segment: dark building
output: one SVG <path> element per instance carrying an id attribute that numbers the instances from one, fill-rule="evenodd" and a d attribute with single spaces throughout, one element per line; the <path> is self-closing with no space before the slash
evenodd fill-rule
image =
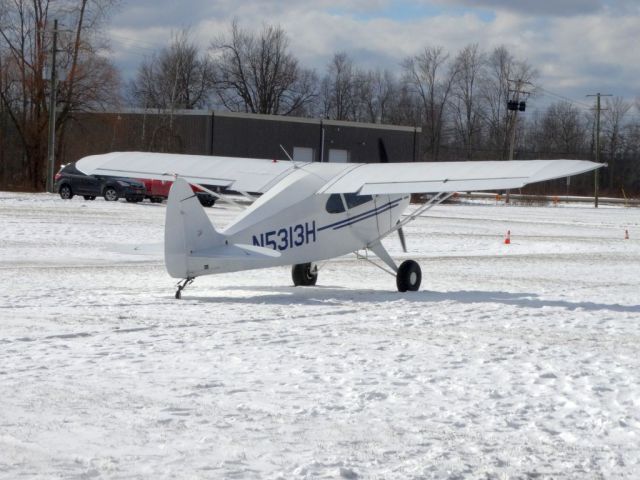
<path id="1" fill-rule="evenodd" d="M 79 114 L 68 126 L 59 163 L 68 163 L 87 155 L 117 151 L 147 151 L 273 159 L 287 159 L 284 150 L 296 160 L 367 163 L 372 162 L 410 162 L 418 160 L 420 128 L 280 116 L 206 111 L 175 111 L 171 113 L 154 110 L 129 110 L 117 112 Z"/>

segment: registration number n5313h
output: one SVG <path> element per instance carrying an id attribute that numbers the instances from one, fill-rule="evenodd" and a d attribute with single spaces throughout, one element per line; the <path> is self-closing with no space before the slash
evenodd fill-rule
<path id="1" fill-rule="evenodd" d="M 315 243 L 317 239 L 316 232 L 316 222 L 312 221 L 280 228 L 252 236 L 253 245 L 281 251 L 305 245 L 311 243 Z"/>

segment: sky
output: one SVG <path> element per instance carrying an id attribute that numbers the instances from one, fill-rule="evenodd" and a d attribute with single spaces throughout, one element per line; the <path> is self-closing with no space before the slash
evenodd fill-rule
<path id="1" fill-rule="evenodd" d="M 260 1 L 216 0 L 192 0 L 186 3 L 163 0 L 123 0 L 109 23 L 107 33 L 111 43 L 113 60 L 121 69 L 125 80 L 132 78 L 140 61 L 167 45 L 173 33 L 189 28 L 196 42 L 206 48 L 217 35 L 227 33 L 232 19 L 237 19 L 242 28 L 257 32 L 266 24 L 280 26 L 289 34 L 291 50 L 304 65 L 323 73 L 335 52 L 345 51 L 360 68 L 381 68 L 399 72 L 402 59 L 418 53 L 427 46 L 441 46 L 453 55 L 466 45 L 477 43 L 484 52 L 504 44 L 519 60 L 527 60 L 539 73 L 536 85 L 543 88 L 550 101 L 565 97 L 585 105 L 594 102 L 585 96 L 599 92 L 624 97 L 629 100 L 640 97 L 640 0 L 405 0 L 397 1 L 375 0 L 264 0 Z"/>

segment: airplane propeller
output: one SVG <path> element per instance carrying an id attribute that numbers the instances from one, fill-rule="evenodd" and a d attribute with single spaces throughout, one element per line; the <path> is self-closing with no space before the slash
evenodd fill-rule
<path id="1" fill-rule="evenodd" d="M 378 138 L 378 146 L 379 162 L 382 163 L 389 163 L 389 161 L 386 149 L 384 142 L 382 138 Z"/>

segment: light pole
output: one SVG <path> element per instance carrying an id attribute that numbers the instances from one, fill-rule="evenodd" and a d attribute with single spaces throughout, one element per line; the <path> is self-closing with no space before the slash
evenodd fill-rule
<path id="1" fill-rule="evenodd" d="M 46 188 L 48 192 L 53 193 L 54 185 L 53 179 L 54 175 L 55 155 L 56 110 L 57 96 L 57 79 L 56 64 L 57 44 L 58 22 L 55 18 L 54 23 L 52 46 L 50 85 L 49 127 L 48 136 L 48 146 L 47 169 Z"/>

